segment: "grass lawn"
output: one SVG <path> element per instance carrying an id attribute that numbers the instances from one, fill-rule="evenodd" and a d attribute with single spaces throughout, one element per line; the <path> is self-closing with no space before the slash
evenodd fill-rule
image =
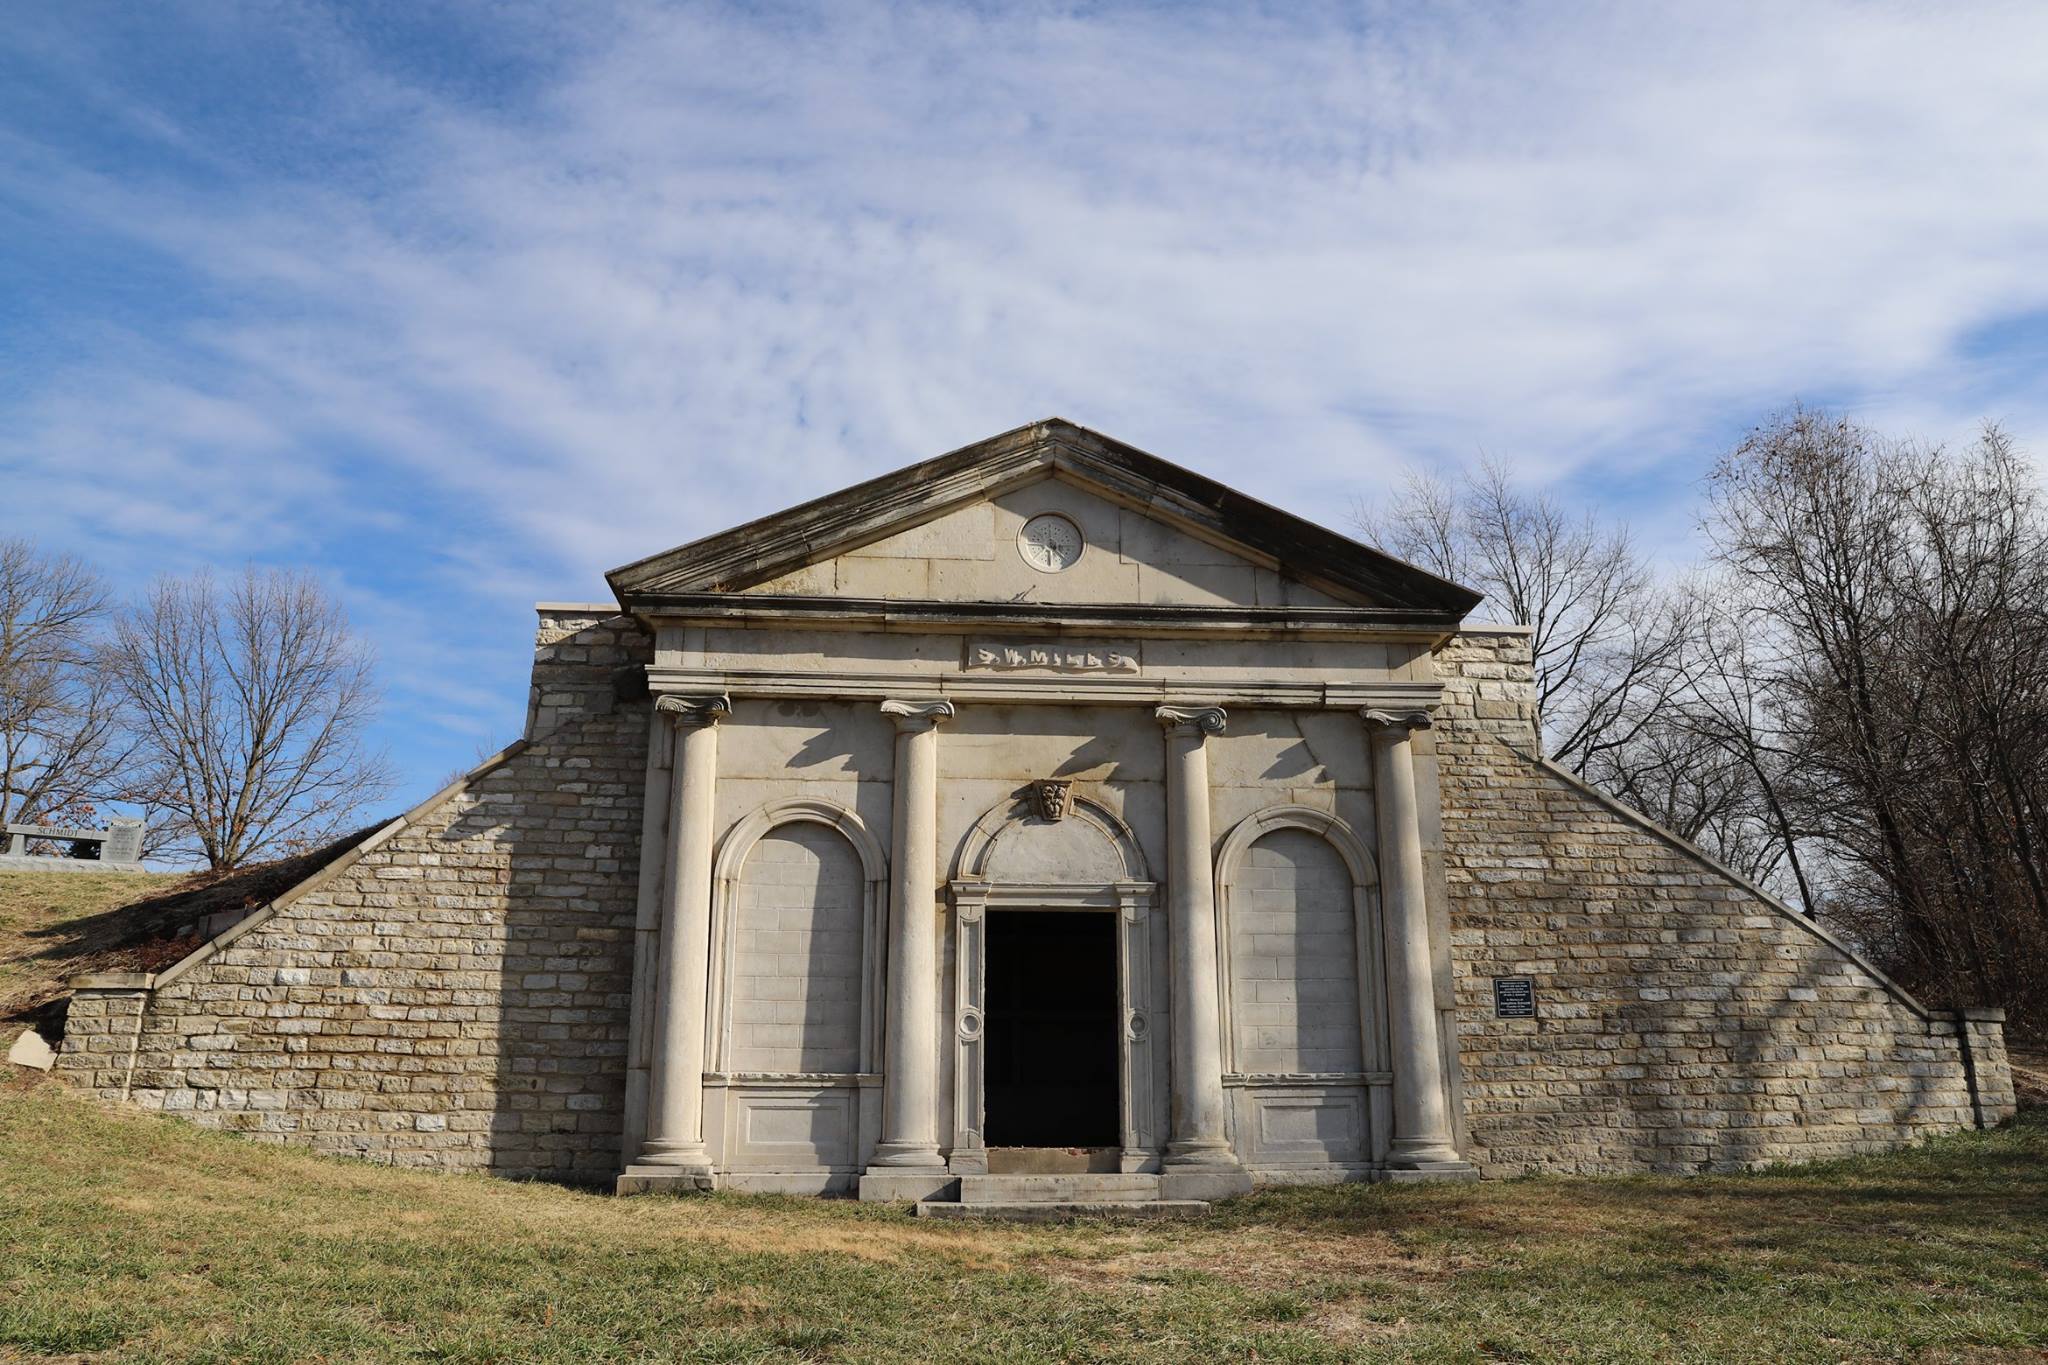
<path id="1" fill-rule="evenodd" d="M 733 1197 L 617 1199 L 553 1187 L 416 1173 L 301 1154 L 153 1117 L 105 1112 L 49 1082 L 0 1081 L 0 1359 L 51 1354 L 147 1360 L 847 1360 L 2042 1361 L 2048 1332 L 2048 1112 L 2034 1110 L 2001 1132 L 1963 1135 L 1890 1156 L 1756 1175 L 1680 1179 L 1530 1180 L 1439 1188 L 1354 1187 L 1274 1193 L 1226 1206 L 1206 1224 L 940 1227 L 852 1203 Z"/>

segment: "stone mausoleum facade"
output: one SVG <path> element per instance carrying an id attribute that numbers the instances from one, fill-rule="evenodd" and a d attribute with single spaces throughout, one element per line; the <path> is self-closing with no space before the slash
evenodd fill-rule
<path id="1" fill-rule="evenodd" d="M 2013 1096 L 1997 1014 L 1927 1009 L 1810 921 L 1537 756 L 1528 633 L 1463 623 L 1479 596 L 1118 442 L 1053 419 L 613 571 L 608 605 L 541 607 L 525 738 L 163 972 L 77 981 L 58 1065 L 77 1085 L 264 1139 L 404 1164 L 655 1189 L 721 1187 L 925 1200 L 1202 1200 L 1273 1182 L 1712 1169 L 1869 1151 L 2006 1116 Z"/>

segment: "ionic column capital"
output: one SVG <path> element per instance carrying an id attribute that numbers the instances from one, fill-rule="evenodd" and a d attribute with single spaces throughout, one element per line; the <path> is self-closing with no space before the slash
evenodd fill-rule
<path id="1" fill-rule="evenodd" d="M 667 714 L 677 729 L 692 729 L 713 725 L 731 714 L 731 699 L 724 694 L 708 695 L 688 695 L 671 693 L 658 695 L 654 703 L 657 713 Z"/>
<path id="2" fill-rule="evenodd" d="M 880 712 L 894 719 L 898 732 L 909 733 L 931 729 L 940 723 L 954 717 L 957 712 L 952 702 L 945 700 L 907 700 L 889 699 L 880 703 Z"/>
<path id="3" fill-rule="evenodd" d="M 1221 707 L 1189 707 L 1170 705 L 1160 705 L 1155 708 L 1154 717 L 1170 733 L 1220 734 L 1227 724 L 1227 712 Z"/>
<path id="4" fill-rule="evenodd" d="M 1433 728 L 1434 718 L 1430 710 L 1422 708 L 1407 708 L 1396 710 L 1363 708 L 1361 714 L 1369 730 L 1377 734 L 1404 735 L 1412 731 Z"/>

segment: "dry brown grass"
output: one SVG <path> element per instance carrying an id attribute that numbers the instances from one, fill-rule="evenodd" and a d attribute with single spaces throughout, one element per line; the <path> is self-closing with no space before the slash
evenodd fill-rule
<path id="1" fill-rule="evenodd" d="M 159 1118 L 107 1113 L 47 1083 L 0 1093 L 0 1352 L 159 1360 L 1121 1360 L 2007 1361 L 2032 1358 L 2048 1341 L 2048 1115 L 1895 1155 L 1788 1172 L 1684 1179 L 1522 1180 L 1452 1188 L 1354 1187 L 1276 1192 L 1225 1207 L 1208 1223 L 1050 1226 L 929 1224 L 845 1202 L 729 1197 L 619 1200 L 560 1188 L 402 1171 L 268 1147 Z"/>
<path id="2" fill-rule="evenodd" d="M 109 912 L 182 883 L 183 876 L 148 873 L 51 873 L 0 871 L 0 1020 L 23 1014 L 62 990 L 62 980 L 81 970 L 116 937 L 106 929 L 81 935 L 77 925 L 104 922 Z"/>
<path id="3" fill-rule="evenodd" d="M 2010 1063 L 2018 1099 L 2022 1106 L 2048 1106 L 2048 1046 L 2033 1044 L 2016 1044 L 2009 1047 Z"/>

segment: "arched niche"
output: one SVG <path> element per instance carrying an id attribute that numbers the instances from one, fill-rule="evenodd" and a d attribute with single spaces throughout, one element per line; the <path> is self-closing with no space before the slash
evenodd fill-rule
<path id="1" fill-rule="evenodd" d="M 1294 804 L 1261 809 L 1234 826 L 1219 848 L 1216 864 L 1218 978 L 1225 1071 L 1247 1159 L 1266 1166 L 1349 1164 L 1383 1160 L 1390 1119 L 1391 1081 L 1382 923 L 1377 866 L 1371 852 L 1344 821 L 1327 811 Z M 1326 972 L 1260 973 L 1255 961 L 1237 960 L 1268 935 L 1281 940 L 1269 950 L 1280 960 L 1327 964 L 1328 930 L 1331 911 L 1344 916 L 1350 947 L 1348 983 Z M 1302 1031 L 1320 1002 L 1346 1011 L 1341 1047 L 1310 1041 Z M 1300 896 L 1299 911 L 1320 924 L 1285 923 L 1263 928 L 1259 898 Z M 1266 1020 L 1238 1017 L 1254 1009 L 1274 1014 L 1272 1043 L 1249 1044 Z M 1269 975 L 1278 992 L 1247 1005 L 1248 995 L 1263 991 Z M 1299 1060 L 1285 1064 L 1275 1059 L 1292 1051 Z M 1262 866 L 1255 849 L 1271 849 Z"/>
<path id="2" fill-rule="evenodd" d="M 982 815 L 963 840 L 948 889 L 952 904 L 955 962 L 953 1171 L 985 1173 L 983 1020 L 987 946 L 984 915 L 991 910 L 1116 912 L 1118 993 L 1122 1024 L 1120 1078 L 1123 1171 L 1157 1170 L 1162 1142 L 1155 1102 L 1154 1019 L 1165 1002 L 1154 998 L 1153 904 L 1156 888 L 1137 838 L 1113 811 L 1085 794 L 1076 793 L 1062 818 L 1048 819 L 1028 792 L 998 803 Z"/>
<path id="3" fill-rule="evenodd" d="M 1260 810 L 1240 821 L 1225 839 L 1217 854 L 1216 871 L 1219 890 L 1229 883 L 1250 847 L 1261 837 L 1277 829 L 1297 828 L 1308 831 L 1328 841 L 1346 862 L 1355 885 L 1377 890 L 1379 879 L 1375 860 L 1369 850 L 1344 821 L 1329 812 L 1301 805 L 1281 805 Z"/>
<path id="4" fill-rule="evenodd" d="M 723 1075 L 734 1071 L 733 989 L 747 865 L 765 838 L 791 825 L 823 826 L 848 844 L 859 869 L 860 964 L 858 977 L 859 1021 L 854 1073 L 873 1073 L 879 1064 L 882 999 L 883 921 L 887 867 L 883 847 L 856 813 L 835 803 L 812 798 L 792 798 L 761 807 L 738 822 L 722 841 L 714 864 L 714 905 L 712 975 L 707 1003 L 712 1041 L 709 1070 Z"/>

